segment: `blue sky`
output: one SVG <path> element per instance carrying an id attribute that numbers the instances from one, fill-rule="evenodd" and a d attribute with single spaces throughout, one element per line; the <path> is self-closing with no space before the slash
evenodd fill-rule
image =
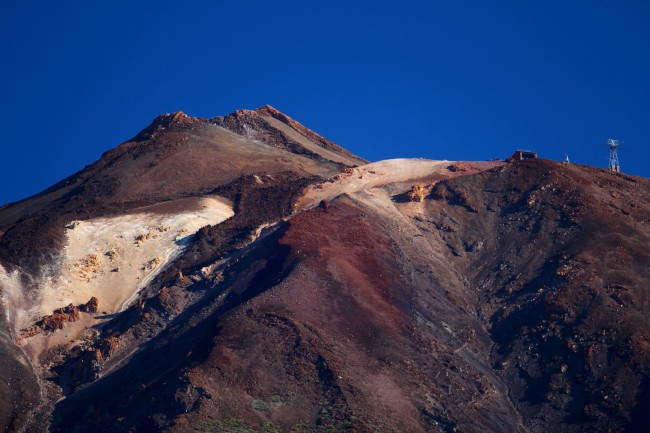
<path id="1" fill-rule="evenodd" d="M 355 1 L 158 1 L 66 2 L 2 0 L 0 4 L 0 134 L 1 145 L 0 204 L 28 197 L 97 160 L 103 152 L 134 136 L 158 114 L 180 110 L 190 115 L 210 117 L 269 104 L 368 160 L 405 157 L 459 160 L 479 160 L 508 157 L 515 148 L 533 149 L 546 158 L 561 160 L 567 152 L 572 161 L 603 167 L 607 165 L 607 138 L 624 140 L 619 155 L 623 172 L 650 177 L 650 2 L 645 0 L 591 1 Z"/>

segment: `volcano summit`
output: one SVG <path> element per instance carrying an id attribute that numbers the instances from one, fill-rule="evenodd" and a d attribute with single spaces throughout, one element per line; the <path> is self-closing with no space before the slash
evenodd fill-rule
<path id="1" fill-rule="evenodd" d="M 650 180 L 590 167 L 538 159 L 476 162 L 399 159 L 368 163 L 267 105 L 210 119 L 189 117 L 180 112 L 160 116 L 134 138 L 103 154 L 98 161 L 33 197 L 0 207 L 0 429 L 10 432 L 489 432 L 642 432 L 650 423 Z"/>

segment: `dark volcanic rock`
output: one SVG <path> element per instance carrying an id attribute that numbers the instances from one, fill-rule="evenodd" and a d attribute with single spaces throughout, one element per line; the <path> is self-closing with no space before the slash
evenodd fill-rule
<path id="1" fill-rule="evenodd" d="M 547 161 L 537 160 L 511 165 L 475 176 L 453 180 L 442 186 L 456 194 L 439 195 L 439 224 L 456 223 L 459 229 L 446 237 L 449 244 L 479 240 L 485 244 L 481 251 L 469 256 L 465 273 L 479 294 L 478 314 L 484 318 L 496 347 L 491 356 L 531 431 L 637 431 L 638 421 L 633 408 L 647 399 L 648 358 L 650 329 L 644 306 L 650 274 L 650 251 L 643 246 L 649 239 L 647 208 L 631 207 L 635 215 L 631 218 L 620 211 L 630 208 L 630 203 L 648 196 L 648 180 L 621 176 L 587 167 L 565 166 Z M 477 213 L 458 210 L 466 204 L 458 200 L 458 195 L 470 198 Z"/>

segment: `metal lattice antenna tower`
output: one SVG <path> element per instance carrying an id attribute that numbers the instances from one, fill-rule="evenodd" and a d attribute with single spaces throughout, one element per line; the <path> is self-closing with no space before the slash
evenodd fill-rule
<path id="1" fill-rule="evenodd" d="M 618 158 L 617 151 L 618 147 L 623 143 L 618 140 L 612 139 L 608 139 L 607 144 L 609 148 L 609 164 L 608 169 L 615 172 L 620 172 L 620 166 Z"/>

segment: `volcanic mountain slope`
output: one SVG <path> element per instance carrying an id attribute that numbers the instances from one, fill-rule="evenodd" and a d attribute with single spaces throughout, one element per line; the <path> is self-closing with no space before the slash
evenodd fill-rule
<path id="1" fill-rule="evenodd" d="M 184 263 L 201 262 L 214 251 L 199 242 L 192 243 L 190 259 L 182 254 L 199 228 L 217 224 L 232 216 L 234 208 L 251 199 L 253 210 L 212 229 L 213 236 L 199 235 L 200 241 L 214 243 L 220 229 L 228 232 L 223 247 L 245 243 L 262 224 L 276 221 L 289 212 L 292 197 L 310 181 L 330 176 L 365 161 L 350 154 L 289 118 L 284 119 L 296 131 L 276 133 L 273 126 L 264 121 L 274 109 L 268 106 L 254 111 L 245 111 L 247 119 L 260 119 L 257 124 L 248 128 L 248 133 L 273 136 L 276 140 L 271 144 L 237 134 L 207 119 L 191 118 L 180 112 L 161 116 L 134 138 L 107 152 L 95 163 L 37 195 L 23 201 L 2 206 L 0 210 L 0 276 L 3 315 L 8 321 L 0 337 L 4 350 L 1 362 L 7 362 L 6 372 L 11 384 L 3 391 L 3 401 L 24 402 L 5 406 L 0 411 L 5 425 L 20 424 L 29 405 L 35 405 L 39 394 L 29 370 L 29 359 L 35 359 L 38 370 L 40 353 L 65 342 L 75 341 L 78 333 L 108 319 L 128 306 L 156 274 L 178 259 Z M 95 295 L 99 297 L 105 317 L 101 319 L 83 317 L 66 337 L 48 334 L 34 337 L 47 341 L 27 342 L 28 359 L 24 359 L 9 342 L 48 327 L 61 327 L 60 317 L 50 318 L 39 324 L 42 318 L 69 304 L 80 305 Z M 18 386 L 15 381 L 30 383 Z"/>
<path id="2" fill-rule="evenodd" d="M 4 395 L 0 415 L 7 431 L 49 431 L 366 432 L 539 432 L 644 431 L 650 399 L 650 296 L 650 181 L 589 167 L 534 160 L 513 163 L 392 160 L 368 164 L 268 106 L 208 120 L 177 115 L 161 117 L 134 139 L 105 154 L 100 161 L 36 197 L 4 208 L 0 213 L 3 270 L 1 283 L 5 312 L 0 390 Z M 34 252 L 35 240 L 47 248 Z"/>

